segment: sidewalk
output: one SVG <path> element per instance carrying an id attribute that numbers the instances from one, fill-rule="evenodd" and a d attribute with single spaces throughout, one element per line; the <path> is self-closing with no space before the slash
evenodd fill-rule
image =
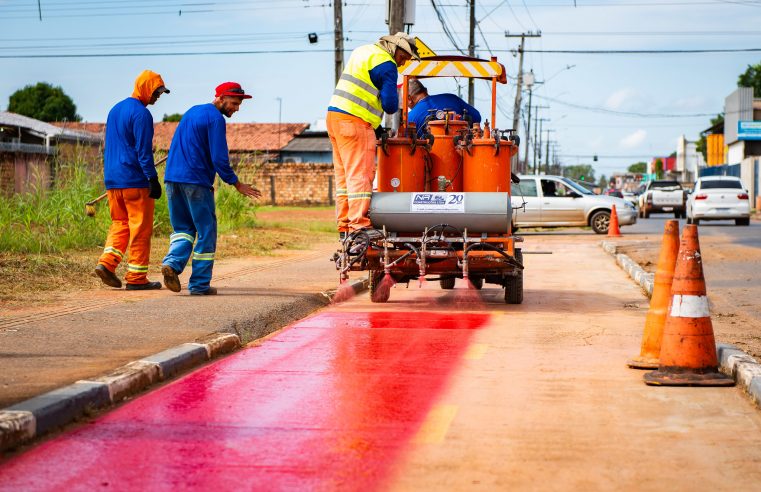
<path id="1" fill-rule="evenodd" d="M 78 301 L 48 308 L 0 316 L 0 409 L 82 379 L 92 378 L 130 362 L 196 339 L 213 332 L 227 332 L 239 335 L 243 344 L 259 338 L 327 304 L 328 298 L 322 293 L 336 287 L 337 275 L 334 264 L 328 260 L 335 248 L 335 243 L 318 243 L 310 251 L 287 251 L 278 256 L 221 261 L 216 264 L 212 284 L 219 289 L 219 295 L 207 297 L 190 296 L 186 289 L 177 295 L 165 289 L 149 292 L 132 292 L 105 288 L 87 293 Z M 185 287 L 189 274 L 187 270 L 180 278 Z"/>

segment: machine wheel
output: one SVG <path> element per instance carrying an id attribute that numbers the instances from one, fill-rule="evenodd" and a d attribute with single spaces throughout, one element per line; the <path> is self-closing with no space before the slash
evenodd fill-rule
<path id="1" fill-rule="evenodd" d="M 591 216 L 590 223 L 594 232 L 598 234 L 607 234 L 609 228 L 610 222 L 610 211 L 598 211 Z"/>
<path id="2" fill-rule="evenodd" d="M 750 224 L 750 218 L 738 218 L 740 219 L 735 219 L 735 224 L 739 226 L 749 226 Z"/>
<path id="3" fill-rule="evenodd" d="M 481 290 L 484 284 L 484 278 L 482 277 L 474 277 L 469 279 L 471 283 L 476 290 Z"/>
<path id="4" fill-rule="evenodd" d="M 445 290 L 449 290 L 453 289 L 455 285 L 456 279 L 455 277 L 446 277 L 448 278 L 443 278 L 439 280 L 440 284 L 440 287 Z"/>
<path id="5" fill-rule="evenodd" d="M 504 282 L 505 292 L 505 304 L 521 304 L 523 300 L 523 270 L 520 270 L 517 276 L 506 277 Z M 523 264 L 522 252 L 520 250 L 516 250 L 515 255 L 516 260 L 522 264 Z"/>
<path id="6" fill-rule="evenodd" d="M 375 303 L 384 303 L 388 301 L 390 296 L 390 289 L 378 289 L 383 280 L 385 273 L 381 270 L 377 270 L 375 271 L 370 271 L 369 280 L 369 292 L 371 301 Z"/>

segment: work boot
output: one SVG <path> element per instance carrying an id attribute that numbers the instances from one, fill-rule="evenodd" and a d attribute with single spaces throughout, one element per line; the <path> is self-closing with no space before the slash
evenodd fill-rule
<path id="1" fill-rule="evenodd" d="M 161 289 L 161 282 L 148 282 L 143 284 L 134 284 L 126 283 L 126 290 L 157 290 Z"/>
<path id="2" fill-rule="evenodd" d="M 164 284 L 170 291 L 177 292 L 181 292 L 181 286 L 179 278 L 177 272 L 171 267 L 167 265 L 162 265 L 162 269 L 161 271 L 163 275 Z"/>
<path id="3" fill-rule="evenodd" d="M 94 272 L 102 281 L 105 285 L 116 288 L 121 288 L 122 284 L 121 280 L 112 272 L 103 265 L 99 264 L 95 268 Z"/>
<path id="4" fill-rule="evenodd" d="M 204 291 L 191 291 L 190 294 L 193 295 L 217 295 L 217 289 L 214 287 L 209 287 L 209 289 Z"/>

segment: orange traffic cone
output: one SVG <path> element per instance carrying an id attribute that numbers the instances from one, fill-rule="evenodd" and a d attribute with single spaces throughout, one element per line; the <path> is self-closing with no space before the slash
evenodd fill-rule
<path id="1" fill-rule="evenodd" d="M 666 220 L 664 233 L 654 281 L 654 285 L 644 330 L 640 355 L 627 362 L 628 367 L 642 369 L 657 369 L 659 365 L 659 358 L 663 331 L 670 299 L 675 266 L 679 248 L 679 220 Z"/>
<path id="2" fill-rule="evenodd" d="M 621 237 L 621 231 L 620 233 L 618 218 L 615 204 L 613 203 L 611 211 L 608 232 L 607 237 Z"/>
<path id="3" fill-rule="evenodd" d="M 698 238 L 698 228 L 694 225 L 687 225 L 683 231 L 672 284 L 672 297 L 664 328 L 661 348 L 659 369 L 644 375 L 645 383 L 649 385 L 688 386 L 731 386 L 735 384 L 733 379 L 719 372 L 715 341 L 710 316 Z"/>

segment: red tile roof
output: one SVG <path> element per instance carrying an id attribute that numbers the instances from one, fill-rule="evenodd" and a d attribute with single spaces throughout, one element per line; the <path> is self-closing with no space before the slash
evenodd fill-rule
<path id="1" fill-rule="evenodd" d="M 281 149 L 310 126 L 306 123 L 227 123 L 227 139 L 229 151 L 235 152 L 276 151 Z M 164 150 L 168 149 L 178 122 L 159 122 L 154 124 L 154 148 L 158 150 Z M 105 127 L 105 123 L 55 122 L 56 126 L 77 130 L 84 130 L 95 133 L 102 134 Z"/>

